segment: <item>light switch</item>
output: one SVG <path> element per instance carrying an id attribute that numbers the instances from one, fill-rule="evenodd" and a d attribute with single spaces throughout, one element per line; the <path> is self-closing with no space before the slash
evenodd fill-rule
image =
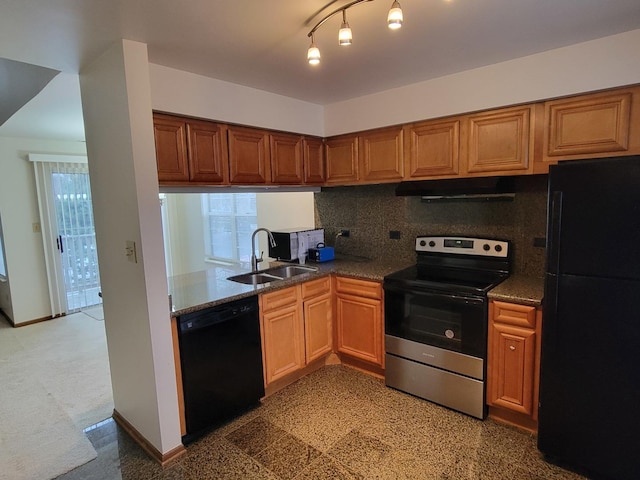
<path id="1" fill-rule="evenodd" d="M 136 245 L 134 241 L 126 241 L 125 254 L 130 262 L 135 263 L 137 263 L 137 258 Z"/>

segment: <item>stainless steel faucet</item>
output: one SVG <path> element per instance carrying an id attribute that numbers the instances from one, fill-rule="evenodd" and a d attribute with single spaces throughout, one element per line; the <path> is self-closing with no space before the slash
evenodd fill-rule
<path id="1" fill-rule="evenodd" d="M 276 243 L 274 238 L 272 234 L 268 229 L 264 228 L 257 228 L 252 234 L 251 240 L 252 244 L 251 264 L 251 268 L 254 272 L 258 270 L 258 263 L 263 261 L 263 253 L 262 251 L 259 258 L 256 257 L 255 252 L 255 239 L 256 235 L 259 231 L 263 231 L 267 233 L 270 241 L 271 247 L 275 247 Z"/>

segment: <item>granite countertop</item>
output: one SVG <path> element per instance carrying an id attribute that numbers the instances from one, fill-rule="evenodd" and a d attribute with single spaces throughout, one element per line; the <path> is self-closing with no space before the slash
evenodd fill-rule
<path id="1" fill-rule="evenodd" d="M 544 278 L 516 274 L 512 274 L 509 278 L 491 290 L 488 294 L 489 299 L 534 306 L 541 306 L 544 294 Z"/>
<path id="2" fill-rule="evenodd" d="M 335 260 L 321 263 L 307 263 L 306 266 L 316 267 L 318 271 L 299 275 L 293 278 L 256 285 L 247 285 L 226 279 L 231 276 L 249 272 L 251 267 L 246 263 L 239 266 L 229 265 L 215 265 L 206 270 L 182 275 L 173 276 L 168 279 L 169 291 L 172 300 L 171 305 L 171 316 L 177 316 L 192 312 L 242 298 L 279 289 L 332 274 L 336 274 L 381 282 L 386 275 L 410 266 L 412 262 L 386 261 L 377 261 L 355 256 L 338 256 Z M 284 262 L 265 262 L 259 266 L 261 270 L 284 264 Z"/>
<path id="3" fill-rule="evenodd" d="M 171 316 L 177 316 L 242 298 L 279 289 L 332 274 L 336 274 L 375 281 L 382 281 L 386 275 L 413 265 L 412 262 L 388 260 L 382 261 L 353 256 L 338 256 L 335 260 L 322 263 L 309 263 L 305 265 L 317 268 L 316 272 L 305 273 L 292 278 L 256 285 L 247 285 L 226 279 L 231 276 L 249 272 L 251 267 L 246 263 L 239 266 L 214 265 L 207 270 L 170 277 L 168 281 L 172 302 Z M 535 306 L 541 306 L 544 290 L 544 278 L 514 274 L 488 293 L 489 299 Z M 284 262 L 264 262 L 259 270 L 285 264 Z"/>

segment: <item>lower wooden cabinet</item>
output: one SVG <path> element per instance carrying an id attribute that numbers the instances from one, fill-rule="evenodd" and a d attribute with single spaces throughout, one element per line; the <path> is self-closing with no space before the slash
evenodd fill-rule
<path id="1" fill-rule="evenodd" d="M 330 277 L 324 277 L 302 284 L 260 295 L 260 317 L 261 323 L 264 377 L 266 386 L 304 368 L 308 364 L 332 352 L 332 302 Z"/>
<path id="2" fill-rule="evenodd" d="M 304 363 L 304 335 L 302 323 L 299 288 L 296 286 L 265 294 L 260 295 L 260 311 L 262 335 L 263 365 L 266 386 L 280 378 L 303 367 Z"/>
<path id="3" fill-rule="evenodd" d="M 331 287 L 331 277 L 325 277 L 320 279 L 304 283 L 301 287 L 302 293 L 304 324 L 305 350 L 305 358 L 307 364 L 331 352 L 333 345 L 333 305 Z"/>
<path id="4" fill-rule="evenodd" d="M 336 277 L 336 327 L 337 351 L 348 356 L 361 360 L 380 367 L 384 367 L 384 342 L 383 319 L 382 286 L 380 283 L 345 277 Z"/>
<path id="5" fill-rule="evenodd" d="M 490 415 L 531 430 L 537 430 L 537 413 L 542 315 L 540 309 L 533 306 L 514 304 L 497 301 L 491 301 L 489 308 L 488 354 L 487 375 L 487 402 L 490 407 Z"/>

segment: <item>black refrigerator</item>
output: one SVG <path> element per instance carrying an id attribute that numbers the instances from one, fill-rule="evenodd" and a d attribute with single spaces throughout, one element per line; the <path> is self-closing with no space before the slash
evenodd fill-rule
<path id="1" fill-rule="evenodd" d="M 547 259 L 542 331 L 538 447 L 547 460 L 595 478 L 623 480 L 640 478 L 640 156 L 623 157 L 565 162 L 550 167 L 548 194 Z"/>

